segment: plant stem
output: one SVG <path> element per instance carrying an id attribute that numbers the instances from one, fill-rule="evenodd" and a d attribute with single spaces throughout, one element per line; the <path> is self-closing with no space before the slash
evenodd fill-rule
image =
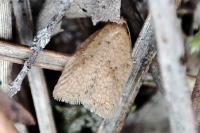
<path id="1" fill-rule="evenodd" d="M 25 77 L 30 70 L 36 59 L 40 51 L 42 51 L 49 42 L 54 30 L 54 29 L 56 26 L 62 19 L 65 14 L 66 8 L 67 10 L 70 6 L 71 0 L 67 0 L 63 1 L 60 1 L 62 6 L 61 7 L 59 12 L 52 17 L 46 27 L 39 31 L 35 37 L 34 38 L 32 43 L 34 44 L 31 47 L 32 52 L 29 57 L 27 61 L 26 60 L 22 69 L 18 75 L 17 76 L 15 80 L 11 83 L 9 92 L 8 93 L 11 97 L 16 94 L 20 90 L 22 82 Z"/>

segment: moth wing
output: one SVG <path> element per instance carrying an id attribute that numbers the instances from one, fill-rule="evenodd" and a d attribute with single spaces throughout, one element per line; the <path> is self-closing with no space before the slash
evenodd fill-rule
<path id="1" fill-rule="evenodd" d="M 131 65 L 131 44 L 128 33 L 125 28 L 116 24 L 111 24 L 103 28 L 93 40 L 96 40 L 84 46 L 74 55 L 73 59 L 68 62 L 54 90 L 54 97 L 61 100 L 71 104 L 82 103 L 86 108 L 102 117 L 107 118 L 112 117 L 114 113 L 119 102 L 123 87 L 124 83 L 126 82 Z"/>

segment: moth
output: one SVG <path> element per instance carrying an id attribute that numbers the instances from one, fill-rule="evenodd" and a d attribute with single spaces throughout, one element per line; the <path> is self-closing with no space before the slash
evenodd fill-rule
<path id="1" fill-rule="evenodd" d="M 129 75 L 130 68 L 132 67 L 131 58 L 131 42 L 130 38 L 125 22 L 123 21 L 118 24 L 114 23 L 107 24 L 105 27 L 95 33 L 85 41 L 75 54 L 71 57 L 65 66 L 61 76 L 58 81 L 53 92 L 53 95 L 55 99 L 71 104 L 82 104 L 86 108 L 100 116 L 107 119 L 112 117 L 117 109 L 118 104 L 122 93 L 123 87 L 127 80 Z"/>

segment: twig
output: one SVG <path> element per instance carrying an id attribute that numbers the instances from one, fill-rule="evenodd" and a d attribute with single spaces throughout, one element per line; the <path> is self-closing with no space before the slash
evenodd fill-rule
<path id="1" fill-rule="evenodd" d="M 15 11 L 13 11 L 15 18 L 16 26 L 20 41 L 20 43 L 24 44 L 28 44 L 26 45 L 31 46 L 33 37 L 33 33 L 32 30 L 33 32 L 32 16 L 31 11 L 30 4 L 29 0 L 21 0 L 23 1 L 12 0 L 13 10 Z"/>
<path id="2" fill-rule="evenodd" d="M 67 1 L 65 0 L 45 0 L 44 5 L 43 3 L 43 7 L 39 14 L 36 25 L 36 31 L 39 31 L 46 27 L 46 25 L 50 19 L 58 13 L 58 9 L 59 11 L 62 5 L 62 3 L 61 5 L 62 1 Z M 54 28 L 54 30 L 52 34 L 53 35 L 54 35 L 62 31 L 61 27 L 61 23 L 58 23 Z M 71 8 L 74 2 L 73 0 L 73 2 L 70 6 L 69 8 L 70 8 Z M 67 10 L 67 11 L 70 10 L 70 9 Z M 66 16 L 66 11 L 65 13 Z"/>
<path id="3" fill-rule="evenodd" d="M 197 1 L 195 13 L 194 11 L 194 24 L 196 24 L 198 28 L 199 25 L 200 27 L 200 1 Z"/>
<path id="4" fill-rule="evenodd" d="M 134 100 L 139 90 L 142 83 L 142 81 L 148 70 L 153 58 L 155 57 L 156 53 L 154 35 L 151 23 L 151 18 L 149 15 L 148 17 L 141 32 L 134 48 L 132 57 L 133 59 L 133 67 L 132 69 L 128 80 L 124 87 L 123 93 L 119 104 L 118 109 L 114 116 L 114 118 L 108 120 L 104 120 L 101 125 L 98 131 L 100 133 L 107 133 L 116 132 L 118 133 L 122 129 L 125 119 Z"/>
<path id="5" fill-rule="evenodd" d="M 153 78 L 153 79 L 157 86 L 160 92 L 163 94 L 165 93 L 164 90 L 163 86 L 161 80 L 162 82 L 161 77 L 160 68 L 158 62 L 157 63 L 157 58 L 155 58 L 151 65 L 149 70 Z"/>
<path id="6" fill-rule="evenodd" d="M 197 121 L 196 125 L 199 133 L 200 131 L 200 113 L 199 112 L 200 108 L 199 104 L 200 100 L 200 68 L 198 74 L 199 75 L 197 75 L 195 84 L 192 94 L 192 102 L 193 110 L 195 114 L 196 117 L 195 117 Z"/>
<path id="7" fill-rule="evenodd" d="M 3 39 L 11 39 L 12 37 L 12 22 L 11 7 L 10 0 L 0 0 L 0 38 Z M 5 91 L 6 92 L 7 92 L 9 88 L 9 84 L 11 80 L 11 73 L 12 63 L 5 61 L 0 60 L 0 89 Z"/>
<path id="8" fill-rule="evenodd" d="M 1 8 L 2 6 L 1 13 L 2 18 L 3 16 L 2 22 L 0 22 L 1 24 L 0 29 L 2 29 L 1 32 L 0 30 L 1 34 L 0 36 L 4 38 L 5 39 L 11 39 L 12 37 L 12 16 L 11 11 L 12 13 L 11 4 L 11 0 L 3 0 L 3 3 L 2 0 L 1 1 Z M 5 61 L 0 61 L 0 69 L 1 67 L 0 72 L 1 73 L 0 76 L 1 77 L 0 79 L 2 82 L 2 86 L 1 86 L 4 91 L 5 89 L 5 92 L 8 92 L 9 90 L 9 83 L 11 82 L 11 78 L 12 66 L 13 66 L 12 63 Z M 18 128 L 20 126 L 16 126 L 17 129 L 20 133 L 22 129 Z M 20 123 L 17 125 L 21 125 L 25 128 L 26 127 L 22 124 Z M 3 35 L 2 33 L 3 30 Z"/>
<path id="9" fill-rule="evenodd" d="M 31 87 L 31 91 L 33 98 L 34 103 L 36 112 L 39 125 L 40 132 L 43 133 L 56 133 L 56 130 L 53 117 L 52 114 L 51 106 L 49 98 L 48 91 L 44 75 L 43 70 L 35 67 L 33 67 L 28 75 L 30 87 Z"/>
<path id="10" fill-rule="evenodd" d="M 156 31 L 157 44 L 158 48 L 158 57 L 162 74 L 163 86 L 165 90 L 165 97 L 168 104 L 171 129 L 173 133 L 195 133 L 194 119 L 193 117 L 191 103 L 189 90 L 186 84 L 187 83 L 186 78 L 186 74 L 185 69 L 183 66 L 183 61 L 184 49 L 183 40 L 181 36 L 181 30 L 178 26 L 176 14 L 176 10 L 175 1 L 171 0 L 149 0 L 150 8 L 153 18 Z"/>
<path id="11" fill-rule="evenodd" d="M 70 56 L 65 54 L 52 51 L 46 50 L 44 50 L 40 52 L 34 64 L 34 66 L 37 66 L 43 68 L 49 69 L 51 70 L 62 71 L 65 65 L 70 58 Z M 20 44 L 15 44 L 3 41 L 0 41 L 0 56 L 1 60 L 9 61 L 10 62 L 19 64 L 23 64 L 24 62 L 30 54 L 32 50 L 25 46 L 21 46 Z"/>
<path id="12" fill-rule="evenodd" d="M 10 0 L 0 0 L 0 38 L 3 39 L 11 39 L 12 35 L 12 22 L 11 7 Z"/>
<path id="13" fill-rule="evenodd" d="M 12 97 L 14 95 L 20 90 L 21 84 L 23 80 L 27 74 L 29 70 L 30 70 L 32 65 L 35 61 L 40 51 L 47 45 L 50 40 L 52 33 L 53 35 L 54 28 L 61 20 L 63 17 L 65 13 L 65 10 L 70 7 L 71 1 L 72 0 L 65 0 L 67 1 L 62 1 L 62 5 L 60 11 L 54 16 L 50 19 L 46 27 L 39 31 L 33 40 L 33 46 L 31 48 L 32 52 L 27 61 L 25 62 L 23 67 L 19 74 L 17 75 L 16 79 L 12 82 L 10 86 L 10 90 L 8 94 Z"/>
<path id="14" fill-rule="evenodd" d="M 41 133 L 56 133 L 56 130 L 54 121 L 48 93 L 48 89 L 46 83 L 46 81 L 44 77 L 43 70 L 39 68 L 33 67 L 28 74 L 28 77 L 33 100 L 35 107 L 35 111 L 36 111 L 39 128 Z M 32 20 L 31 11 L 30 7 L 29 0 L 25 0 L 21 2 L 14 0 L 13 3 L 14 8 L 16 8 L 14 11 L 15 16 L 17 25 L 18 27 L 18 32 L 20 39 L 20 43 L 25 43 L 31 46 L 31 44 L 33 32 L 32 28 L 28 28 L 33 25 L 32 24 Z M 45 22 L 48 23 L 48 22 L 49 21 Z"/>

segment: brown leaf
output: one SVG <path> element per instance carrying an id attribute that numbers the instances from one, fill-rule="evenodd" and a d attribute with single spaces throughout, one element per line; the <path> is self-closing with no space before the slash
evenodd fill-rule
<path id="1" fill-rule="evenodd" d="M 11 123 L 13 122 L 9 120 L 4 113 L 0 111 L 0 133 L 17 133 L 17 130 L 15 128 L 13 123 Z"/>
<path id="2" fill-rule="evenodd" d="M 34 125 L 35 123 L 35 122 L 31 114 L 19 104 L 17 103 L 13 100 L 7 96 L 8 95 L 2 92 L 0 92 L 0 111 L 4 112 L 7 117 L 14 122 L 18 122 L 29 125 Z"/>
<path id="3" fill-rule="evenodd" d="M 56 99 L 72 104 L 83 104 L 86 108 L 104 118 L 108 118 L 112 117 L 117 108 L 122 91 L 123 86 L 125 82 L 128 78 L 128 74 L 130 70 L 131 66 L 131 43 L 130 38 L 124 23 L 118 24 L 113 23 L 109 24 L 102 29 L 91 36 L 75 54 L 67 63 L 63 72 L 57 84 L 53 93 L 55 99 Z"/>

